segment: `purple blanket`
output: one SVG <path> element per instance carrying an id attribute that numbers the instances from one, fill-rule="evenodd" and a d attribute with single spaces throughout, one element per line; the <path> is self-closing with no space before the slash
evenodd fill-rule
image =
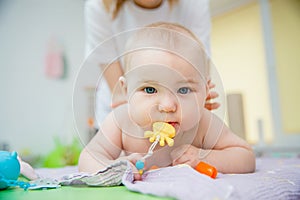
<path id="1" fill-rule="evenodd" d="M 201 174 L 195 170 L 188 166 L 180 166 L 169 167 L 147 172 L 143 176 L 142 181 L 133 181 L 133 175 L 131 170 L 127 171 L 123 178 L 122 183 L 130 190 L 143 193 L 166 197 L 173 197 L 177 199 L 199 200 L 200 199 L 233 199 L 234 195 L 233 185 L 228 184 L 223 178 L 217 181 L 205 175 Z"/>
<path id="2" fill-rule="evenodd" d="M 257 200 L 262 199 L 270 199 L 274 200 L 278 199 L 300 199 L 300 158 L 260 158 L 256 160 L 257 164 L 257 169 L 255 173 L 249 174 L 234 174 L 230 175 L 226 174 L 220 174 L 219 179 L 224 179 L 235 188 L 235 191 L 240 198 L 241 199 L 253 199 Z"/>
<path id="3" fill-rule="evenodd" d="M 117 164 L 107 170 L 101 171 L 93 175 L 78 173 L 76 167 L 71 167 L 56 169 L 38 169 L 37 172 L 43 178 L 56 178 L 61 185 L 82 184 L 103 186 L 110 185 L 118 185 L 121 181 L 130 190 L 153 195 L 168 197 L 173 197 L 177 199 L 243 199 L 247 200 L 253 199 L 257 200 L 262 199 L 300 199 L 300 158 L 257 158 L 257 169 L 255 173 L 247 174 L 218 174 L 217 179 L 212 179 L 207 176 L 201 174 L 189 167 L 179 166 L 164 168 L 147 172 L 143 176 L 143 181 L 133 181 L 133 176 L 132 172 L 124 162 Z"/>

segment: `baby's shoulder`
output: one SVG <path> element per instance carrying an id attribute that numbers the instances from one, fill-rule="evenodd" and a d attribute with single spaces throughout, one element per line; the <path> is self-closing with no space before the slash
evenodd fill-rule
<path id="1" fill-rule="evenodd" d="M 127 104 L 123 104 L 114 109 L 113 110 L 111 113 L 112 116 L 115 124 L 121 130 L 124 135 L 125 132 L 125 136 L 127 134 L 131 135 L 134 133 L 138 133 L 138 135 L 141 131 L 141 127 L 138 126 L 132 119 L 132 117 L 130 117 L 130 113 L 128 109 L 129 109 Z"/>
<path id="2" fill-rule="evenodd" d="M 214 125 L 215 123 L 215 119 L 213 118 L 217 117 L 210 111 L 204 108 L 204 109 L 201 116 L 198 126 L 198 134 L 202 135 L 202 136 L 206 135 L 209 130 L 209 127 Z"/>
<path id="3" fill-rule="evenodd" d="M 129 116 L 128 111 L 128 104 L 123 104 L 121 105 L 120 105 L 112 110 L 111 113 L 111 114 L 118 115 L 118 116 L 124 118 L 122 117 L 127 117 Z"/>
<path id="4" fill-rule="evenodd" d="M 114 120 L 116 122 L 120 125 L 120 127 L 124 126 L 124 124 L 128 125 L 130 118 L 128 108 L 128 104 L 124 104 L 122 105 L 121 105 L 113 109 L 110 114 L 111 116 Z"/>

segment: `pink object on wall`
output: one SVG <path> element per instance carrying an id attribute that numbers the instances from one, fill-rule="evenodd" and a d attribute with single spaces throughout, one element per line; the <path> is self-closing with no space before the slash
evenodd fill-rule
<path id="1" fill-rule="evenodd" d="M 63 78 L 65 72 L 64 67 L 65 69 L 64 57 L 62 49 L 57 39 L 51 38 L 49 41 L 48 47 L 47 48 L 45 64 L 45 75 L 50 78 L 57 79 Z"/>

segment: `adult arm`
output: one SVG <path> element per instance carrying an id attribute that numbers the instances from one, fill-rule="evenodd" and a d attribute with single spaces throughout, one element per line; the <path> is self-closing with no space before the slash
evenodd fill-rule
<path id="1" fill-rule="evenodd" d="M 123 76 L 123 71 L 120 62 L 115 62 L 111 64 L 110 65 L 104 72 L 104 76 L 106 80 L 112 94 L 112 102 L 111 107 L 114 108 L 118 107 L 120 105 L 127 102 L 123 95 L 121 91 L 121 88 L 118 81 L 121 76 Z"/>
<path id="2" fill-rule="evenodd" d="M 86 57 L 97 47 L 97 56 L 93 56 L 98 60 L 95 62 L 99 63 L 99 68 L 100 70 L 99 75 L 101 74 L 100 72 L 103 71 L 104 78 L 106 79 L 108 85 L 111 92 L 113 92 L 112 107 L 116 107 L 125 102 L 121 98 L 120 91 L 116 84 L 118 81 L 119 77 L 123 75 L 123 71 L 120 62 L 115 62 L 111 64 L 107 67 L 107 64 L 113 59 L 117 57 L 117 53 L 114 41 L 106 41 L 109 38 L 114 35 L 112 30 L 112 26 L 113 20 L 110 13 L 106 9 L 102 0 L 88 0 L 85 5 L 85 18 L 86 40 Z M 102 46 L 98 46 L 101 42 Z M 105 44 L 102 43 L 104 40 Z"/>

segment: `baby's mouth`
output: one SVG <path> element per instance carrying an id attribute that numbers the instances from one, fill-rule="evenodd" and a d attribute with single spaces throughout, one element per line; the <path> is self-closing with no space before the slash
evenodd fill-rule
<path id="1" fill-rule="evenodd" d="M 179 123 L 177 122 L 166 122 L 171 125 L 177 130 L 178 126 L 179 128 Z"/>

